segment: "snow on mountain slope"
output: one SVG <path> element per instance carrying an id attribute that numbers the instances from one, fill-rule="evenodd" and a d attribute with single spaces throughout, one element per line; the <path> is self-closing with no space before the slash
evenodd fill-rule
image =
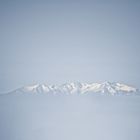
<path id="1" fill-rule="evenodd" d="M 72 82 L 74 83 L 66 83 L 62 85 L 57 86 L 55 85 L 39 84 L 28 86 L 23 87 L 16 90 L 16 92 L 21 92 L 37 93 L 35 94 L 41 93 L 58 94 L 69 94 L 67 95 L 74 94 L 80 94 L 97 93 L 106 95 L 137 95 L 139 94 L 139 90 L 136 88 L 125 84 L 112 82 L 94 83 L 87 84 L 89 83 Z"/>

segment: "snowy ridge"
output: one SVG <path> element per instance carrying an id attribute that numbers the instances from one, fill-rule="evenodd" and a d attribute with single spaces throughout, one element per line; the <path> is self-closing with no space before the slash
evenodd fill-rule
<path id="1" fill-rule="evenodd" d="M 89 83 L 87 83 L 73 82 L 71 83 L 66 83 L 62 85 L 56 86 L 56 85 L 38 84 L 33 85 L 29 86 L 27 86 L 17 89 L 16 92 L 34 93 L 36 94 L 40 93 L 51 94 L 66 94 L 70 95 L 75 94 L 84 94 L 95 93 L 104 95 L 108 94 L 106 95 L 140 95 L 139 93 L 140 93 L 138 89 L 132 86 L 127 85 L 125 84 L 112 82 L 94 83 L 87 84 Z"/>

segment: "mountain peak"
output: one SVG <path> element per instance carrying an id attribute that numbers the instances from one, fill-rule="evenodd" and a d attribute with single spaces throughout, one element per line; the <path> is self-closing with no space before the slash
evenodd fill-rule
<path id="1" fill-rule="evenodd" d="M 139 92 L 140 91 L 136 88 L 135 87 L 120 83 L 114 82 L 104 81 L 106 82 L 98 83 L 85 83 L 75 82 L 67 83 L 60 85 L 55 85 L 41 84 L 37 84 L 23 87 L 16 90 L 18 92 L 37 93 L 35 94 L 41 93 L 58 94 L 90 94 L 88 93 L 92 94 L 97 93 L 95 94 L 114 95 L 137 95 Z"/>

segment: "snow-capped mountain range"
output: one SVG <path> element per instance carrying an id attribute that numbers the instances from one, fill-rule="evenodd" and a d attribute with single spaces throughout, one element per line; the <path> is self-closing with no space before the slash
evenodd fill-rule
<path id="1" fill-rule="evenodd" d="M 109 95 L 140 95 L 139 93 L 140 93 L 138 89 L 132 86 L 131 86 L 124 84 L 116 82 L 107 82 L 97 83 L 93 83 L 87 84 L 89 83 L 71 82 L 73 83 L 64 83 L 66 84 L 56 86 L 56 85 L 38 84 L 27 86 L 20 88 L 14 91 L 15 92 L 28 93 L 41 94 L 39 93 L 51 94 L 55 94 L 53 95 L 60 94 L 72 95 L 75 94 L 94 94 Z"/>

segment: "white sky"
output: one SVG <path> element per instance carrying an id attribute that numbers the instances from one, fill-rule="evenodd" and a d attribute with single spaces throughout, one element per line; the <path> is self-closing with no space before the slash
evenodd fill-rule
<path id="1" fill-rule="evenodd" d="M 72 1 L 62 2 L 64 1 L 49 1 L 43 2 L 43 0 L 39 1 L 26 1 L 22 2 L 17 0 L 10 2 L 10 1 L 1 2 L 1 8 L 0 12 L 1 22 L 0 29 L 1 27 L 0 64 L 0 92 L 6 92 L 27 84 L 38 83 L 59 84 L 72 81 L 90 82 L 107 81 L 116 81 L 123 82 L 140 87 L 140 73 L 139 75 L 140 67 L 140 26 L 140 3 L 137 1 L 126 0 L 122 1 L 108 0 L 107 2 L 99 1 L 98 2 L 82 1 L 77 0 L 76 2 Z"/>

